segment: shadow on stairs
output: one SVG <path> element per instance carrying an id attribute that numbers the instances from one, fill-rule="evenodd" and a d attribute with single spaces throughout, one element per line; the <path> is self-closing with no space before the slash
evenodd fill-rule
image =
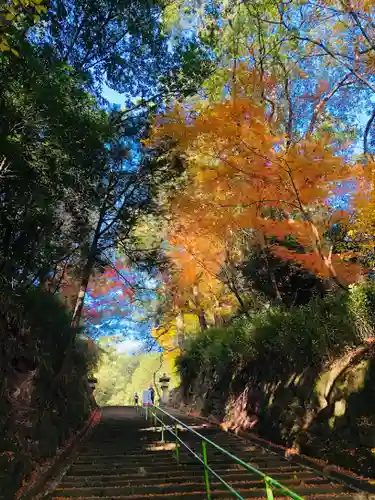
<path id="1" fill-rule="evenodd" d="M 99 500 L 139 500 L 149 498 L 177 499 L 185 500 L 206 498 L 203 468 L 189 453 L 181 448 L 180 463 L 176 463 L 174 442 L 161 443 L 160 429 L 154 428 L 152 423 L 146 421 L 143 415 L 132 407 L 108 407 L 103 409 L 102 420 L 89 440 L 83 443 L 77 455 L 56 489 L 46 497 L 50 500 Z M 286 459 L 222 431 L 216 427 L 201 423 L 196 424 L 191 418 L 186 417 L 185 424 L 192 425 L 202 434 L 248 463 L 256 464 L 259 469 L 303 497 L 318 500 L 346 500 L 358 498 L 356 493 L 349 490 L 347 486 L 333 483 L 312 469 L 290 463 Z M 260 479 L 245 470 L 214 450 L 209 451 L 209 465 L 244 498 L 265 498 L 264 485 Z M 211 499 L 222 498 L 230 499 L 234 496 L 213 476 L 210 481 Z M 194 450 L 200 451 L 198 438 L 186 432 L 182 439 Z M 275 493 L 275 499 L 282 496 Z"/>

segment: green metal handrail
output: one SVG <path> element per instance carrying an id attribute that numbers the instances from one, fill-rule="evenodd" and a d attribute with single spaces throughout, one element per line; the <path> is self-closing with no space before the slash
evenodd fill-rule
<path id="1" fill-rule="evenodd" d="M 211 494 L 209 476 L 209 472 L 215 477 L 237 498 L 241 500 L 246 500 L 216 472 L 208 465 L 207 450 L 207 444 L 211 446 L 231 459 L 236 463 L 240 465 L 246 470 L 255 474 L 262 478 L 264 482 L 267 500 L 274 500 L 273 488 L 278 490 L 288 497 L 294 500 L 304 500 L 304 498 L 295 493 L 272 478 L 268 476 L 256 468 L 248 464 L 228 451 L 221 447 L 161 408 L 152 407 L 146 408 L 146 420 L 150 414 L 154 417 L 154 428 L 158 421 L 161 425 L 161 441 L 164 442 L 165 432 L 166 431 L 173 435 L 176 441 L 176 457 L 178 464 L 180 457 L 180 444 L 184 446 L 204 467 L 204 476 L 207 500 L 211 500 Z M 202 455 L 198 454 L 187 445 L 178 435 L 178 426 L 180 426 L 192 434 L 196 435 L 201 441 Z M 170 426 L 165 424 L 163 418 L 159 418 L 156 412 L 157 410 L 174 422 L 174 433 Z"/>

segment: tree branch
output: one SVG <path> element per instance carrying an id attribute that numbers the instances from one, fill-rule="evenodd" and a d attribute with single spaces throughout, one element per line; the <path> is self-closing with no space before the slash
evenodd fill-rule
<path id="1" fill-rule="evenodd" d="M 352 10 L 348 12 L 352 18 L 357 26 L 360 30 L 362 34 L 370 46 L 371 50 L 375 50 L 375 46 L 371 40 L 370 39 L 366 31 L 363 27 L 360 21 L 357 13 Z"/>
<path id="2" fill-rule="evenodd" d="M 306 135 L 307 136 L 311 135 L 315 126 L 316 121 L 320 112 L 324 106 L 328 101 L 343 85 L 346 81 L 350 75 L 350 73 L 348 73 L 332 88 L 330 92 L 319 101 L 314 108 L 314 110 L 312 116 Z"/>
<path id="3" fill-rule="evenodd" d="M 375 107 L 366 125 L 364 136 L 363 145 L 363 151 L 366 156 L 368 153 L 368 138 L 371 127 L 375 119 Z"/>
<path id="4" fill-rule="evenodd" d="M 339 53 L 335 53 L 322 42 L 318 41 L 306 36 L 301 36 L 295 33 L 286 23 L 283 18 L 283 13 L 280 11 L 281 21 L 286 29 L 292 33 L 291 35 L 294 39 L 307 42 L 319 47 L 322 49 L 330 56 L 338 62 L 361 81 L 369 88 L 375 93 L 375 86 L 354 68 L 350 66 L 345 62 L 340 59 L 340 57 L 352 60 L 354 59 L 346 55 Z"/>

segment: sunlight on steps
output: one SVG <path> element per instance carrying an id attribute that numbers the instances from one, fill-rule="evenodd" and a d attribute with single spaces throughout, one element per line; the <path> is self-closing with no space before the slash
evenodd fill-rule
<path id="1" fill-rule="evenodd" d="M 161 442 L 161 426 L 153 426 L 131 407 L 119 407 L 103 411 L 103 418 L 95 432 L 88 441 L 83 443 L 80 450 L 53 493 L 48 496 L 48 500 L 122 500 L 161 499 L 202 500 L 207 498 L 202 465 L 180 445 L 179 450 L 179 464 L 176 460 L 176 444 L 165 429 L 165 442 Z M 346 485 L 335 482 L 316 471 L 273 453 L 267 452 L 261 447 L 223 431 L 213 425 L 202 425 L 189 416 L 182 421 L 218 445 L 267 474 L 305 499 L 318 500 L 362 500 L 372 498 L 365 494 L 357 493 Z M 208 446 L 208 462 L 214 471 L 236 490 L 242 499 L 266 499 L 263 480 Z M 217 478 L 210 476 L 210 500 L 234 498 Z M 179 433 L 184 442 L 197 453 L 201 452 L 201 443 L 197 434 L 188 432 L 180 426 Z M 274 499 L 287 498 L 274 490 Z M 174 428 L 170 422 L 166 422 L 170 429 Z"/>

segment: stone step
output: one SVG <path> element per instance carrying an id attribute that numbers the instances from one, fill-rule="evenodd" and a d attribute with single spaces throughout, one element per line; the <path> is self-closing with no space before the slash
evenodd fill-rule
<path id="1" fill-rule="evenodd" d="M 160 465 L 169 465 L 174 458 L 173 456 L 160 458 L 157 456 L 148 456 L 146 455 L 134 461 L 131 457 L 124 456 L 123 459 L 114 461 L 106 460 L 102 461 L 98 460 L 86 462 L 76 462 L 75 467 L 80 468 L 91 467 L 100 465 L 100 468 L 104 469 L 125 467 L 129 465 L 131 466 L 135 463 L 140 466 L 149 466 L 156 467 Z M 256 461 L 246 461 L 250 466 L 260 469 L 283 466 L 288 463 L 275 459 L 270 459 L 267 458 L 263 459 L 259 459 Z M 218 464 L 226 464 L 237 463 L 229 461 L 224 455 L 216 458 L 209 457 L 208 462 L 213 468 Z M 180 458 L 180 464 L 194 464 L 198 461 L 192 456 L 186 456 Z"/>
<path id="2" fill-rule="evenodd" d="M 116 461 L 124 458 L 132 460 L 137 460 L 145 457 L 145 452 L 141 453 L 134 453 L 133 450 L 125 451 L 125 450 L 121 453 L 109 453 L 105 454 L 102 452 L 101 454 L 97 453 L 82 453 L 77 459 L 77 463 L 88 463 L 89 461 L 96 462 L 100 460 L 104 461 Z M 254 461 L 261 460 L 265 460 L 269 461 L 276 460 L 283 462 L 287 462 L 288 461 L 277 455 L 258 454 L 245 452 L 239 449 L 238 450 L 234 450 L 228 447 L 227 450 L 238 457 L 244 459 Z M 148 453 L 156 455 L 162 458 L 169 458 L 174 452 L 174 448 L 167 450 L 161 450 L 157 449 Z M 207 452 L 209 457 L 222 457 L 228 460 L 227 456 L 221 452 L 208 449 Z M 189 451 L 180 448 L 180 456 L 190 455 Z M 196 452 L 200 453 L 200 448 Z M 163 445 L 154 445 L 158 447 Z"/>
<path id="3" fill-rule="evenodd" d="M 75 464 L 68 470 L 68 475 L 91 475 L 94 473 L 99 471 L 101 475 L 117 473 L 116 474 L 136 473 L 141 469 L 150 470 L 150 472 L 157 470 L 161 472 L 170 470 L 174 468 L 183 467 L 188 467 L 192 470 L 202 470 L 202 464 L 196 463 L 187 464 L 181 463 L 179 467 L 176 462 L 170 464 L 163 465 L 156 467 L 153 465 L 148 468 L 146 467 L 140 467 L 136 464 L 133 464 L 132 467 L 126 466 L 121 466 L 115 467 L 111 465 L 103 466 L 99 468 L 95 466 L 84 465 L 80 466 Z M 290 464 L 282 467 L 266 467 L 261 470 L 266 474 L 271 475 L 275 472 L 287 471 L 291 472 L 302 469 L 300 466 Z M 219 464 L 215 466 L 215 471 L 223 470 L 238 469 L 245 470 L 236 464 L 231 465 L 223 464 Z"/>
<path id="4" fill-rule="evenodd" d="M 194 492 L 190 492 L 164 495 L 163 493 L 157 494 L 136 494 L 128 496 L 120 496 L 92 497 L 94 496 L 86 497 L 81 497 L 80 500 L 143 500 L 152 498 L 152 500 L 202 500 L 207 497 L 204 490 L 199 490 Z M 338 493 L 326 494 L 328 493 L 316 494 L 311 491 L 311 495 L 305 496 L 305 499 L 318 500 L 354 500 L 353 493 Z M 213 500 L 215 500 L 219 498 L 223 500 L 233 500 L 233 496 L 227 492 L 221 491 L 211 490 L 211 496 Z M 254 500 L 265 500 L 265 496 L 264 492 L 261 496 L 255 497 L 249 497 L 246 495 L 246 491 L 240 490 L 237 492 L 244 498 L 251 498 Z M 49 500 L 66 500 L 66 497 L 54 495 Z M 284 499 L 286 498 L 275 494 L 274 496 L 274 500 Z"/>
<path id="5" fill-rule="evenodd" d="M 68 498 L 97 497 L 101 497 L 105 496 L 110 497 L 124 497 L 136 494 L 147 494 L 152 495 L 162 493 L 165 495 L 169 493 L 174 494 L 178 493 L 195 492 L 200 490 L 204 492 L 204 482 L 202 478 L 202 481 L 195 481 L 190 483 L 180 484 L 163 484 L 139 486 L 140 485 L 120 486 L 84 487 L 66 488 L 56 489 L 55 493 L 62 497 Z M 345 491 L 343 486 L 337 486 L 334 488 L 329 484 L 322 484 L 318 482 L 304 486 L 298 485 L 293 488 L 293 492 L 301 496 L 304 496 L 314 491 L 314 494 L 341 493 Z M 265 487 L 258 483 L 243 481 L 236 482 L 231 482 L 231 486 L 237 491 L 241 491 L 246 492 L 246 498 L 254 498 L 261 497 L 265 492 Z M 211 482 L 211 488 L 215 491 L 228 491 L 227 487 L 219 482 Z M 278 496 L 289 496 L 278 491 Z"/>
<path id="6" fill-rule="evenodd" d="M 132 409 L 110 409 L 111 415 L 119 415 L 118 419 L 109 419 L 104 412 L 104 419 L 90 440 L 83 445 L 73 463 L 55 491 L 49 498 L 53 500 L 136 500 L 149 499 L 188 500 L 205 499 L 204 468 L 184 447 L 180 445 L 180 463 L 176 461 L 173 436 L 165 433 L 166 443 L 161 443 L 160 427 L 154 429 L 151 423 L 139 418 Z M 194 427 L 205 436 L 234 455 L 276 480 L 307 500 L 353 500 L 353 493 L 343 484 L 334 483 L 314 470 L 285 459 L 282 455 L 269 452 L 258 445 L 221 431 L 218 427 L 204 426 L 200 423 Z M 260 499 L 264 500 L 266 496 L 263 481 L 257 473 L 247 471 L 226 455 L 207 444 L 208 464 L 245 499 Z M 233 496 L 217 478 L 210 474 L 211 499 L 233 499 Z M 201 455 L 201 438 L 180 430 L 179 435 L 192 449 Z M 274 489 L 275 500 L 287 497 Z M 186 423 L 196 424 L 193 418 L 187 418 Z"/>
<path id="7" fill-rule="evenodd" d="M 193 478 L 203 474 L 203 469 L 196 471 L 186 468 L 187 469 L 178 468 L 180 469 L 161 472 L 149 472 L 146 476 L 143 471 L 136 474 L 132 473 L 119 475 L 103 475 L 79 476 L 65 476 L 62 481 L 62 484 L 68 484 L 72 486 L 85 482 L 92 483 L 107 484 L 115 481 L 125 483 L 132 481 L 136 483 L 153 483 L 157 481 L 175 481 Z M 286 481 L 294 481 L 307 480 L 312 477 L 316 477 L 313 472 L 301 470 L 293 472 L 273 472 L 272 477 L 276 480 L 283 483 Z M 249 474 L 247 471 L 233 469 L 231 470 L 221 470 L 219 474 L 223 477 L 231 476 L 232 477 L 244 477 L 250 480 L 251 478 L 255 479 L 259 476 Z"/>
<path id="8" fill-rule="evenodd" d="M 159 478 L 158 486 L 166 486 L 170 485 L 189 486 L 192 484 L 201 484 L 204 479 L 202 472 L 201 477 L 197 474 L 192 475 L 161 478 Z M 100 489 L 107 488 L 108 482 L 85 478 L 78 483 L 75 481 L 62 481 L 61 488 L 65 490 L 71 488 L 75 489 L 83 488 Z M 259 488 L 263 487 L 263 481 L 260 479 L 249 480 L 249 475 L 242 473 L 240 474 L 224 474 L 220 476 L 229 484 L 245 484 L 252 488 Z M 283 478 L 283 485 L 292 488 L 296 486 L 309 485 L 330 485 L 330 480 L 311 475 L 310 477 L 291 479 L 287 479 Z M 116 477 L 116 487 L 128 487 L 130 486 L 134 488 L 155 486 L 155 478 L 151 479 L 148 478 L 136 479 L 129 478 L 122 480 Z"/>

